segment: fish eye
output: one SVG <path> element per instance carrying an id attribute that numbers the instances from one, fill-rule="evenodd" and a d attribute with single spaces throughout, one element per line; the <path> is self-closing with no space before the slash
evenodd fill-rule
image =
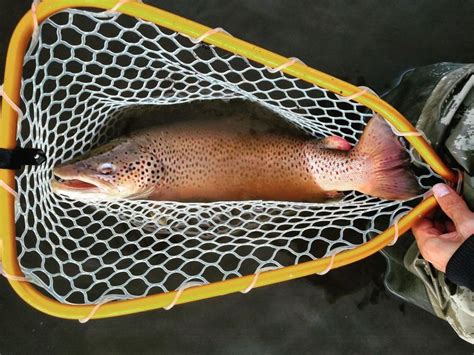
<path id="1" fill-rule="evenodd" d="M 116 169 L 114 165 L 111 163 L 103 163 L 97 168 L 98 172 L 103 175 L 110 175 L 114 173 Z"/>

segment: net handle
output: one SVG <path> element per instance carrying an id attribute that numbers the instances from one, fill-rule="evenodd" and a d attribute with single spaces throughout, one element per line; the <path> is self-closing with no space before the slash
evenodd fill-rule
<path id="1" fill-rule="evenodd" d="M 162 308 L 167 311 L 172 309 L 178 302 L 183 292 L 187 289 L 204 285 L 205 283 L 201 281 L 192 281 L 186 283 L 180 287 L 177 291 L 171 293 L 174 293 L 174 297 L 172 301 L 167 305 Z"/>
<path id="2" fill-rule="evenodd" d="M 254 274 L 251 283 L 244 289 L 240 291 L 242 294 L 246 294 L 250 292 L 255 286 L 260 275 L 261 274 L 265 272 L 270 271 L 277 269 L 277 267 L 275 266 L 266 266 L 268 267 L 259 268 Z"/>
<path id="3" fill-rule="evenodd" d="M 5 271 L 1 262 L 0 261 L 0 275 L 4 277 L 8 280 L 20 282 L 27 282 L 29 281 L 26 277 L 17 275 L 10 274 Z M 1 258 L 0 260 L 1 261 Z"/>

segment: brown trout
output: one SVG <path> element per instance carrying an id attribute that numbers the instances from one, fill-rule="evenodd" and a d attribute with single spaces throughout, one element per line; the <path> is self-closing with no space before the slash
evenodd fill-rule
<path id="1" fill-rule="evenodd" d="M 407 199 L 417 195 L 419 187 L 415 178 L 409 170 L 406 152 L 386 122 L 378 116 L 374 116 L 369 122 L 359 142 L 354 148 L 343 138 L 334 136 L 319 140 L 273 134 L 232 132 L 224 132 L 207 126 L 197 127 L 182 125 L 162 126 L 140 131 L 114 140 L 71 162 L 54 167 L 53 192 L 81 200 L 98 199 L 140 199 L 196 202 L 230 200 L 266 200 L 319 202 L 341 196 L 340 191 L 356 190 L 365 194 L 385 199 Z"/>

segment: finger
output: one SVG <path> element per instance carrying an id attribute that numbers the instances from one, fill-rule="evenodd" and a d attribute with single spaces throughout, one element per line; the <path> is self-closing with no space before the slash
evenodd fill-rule
<path id="1" fill-rule="evenodd" d="M 436 229 L 440 231 L 440 233 L 445 233 L 446 231 L 445 225 L 444 221 L 436 219 L 434 219 L 433 224 Z"/>
<path id="2" fill-rule="evenodd" d="M 440 209 L 436 208 L 434 209 L 433 209 L 429 212 L 428 213 L 425 217 L 425 218 L 432 219 L 433 219 L 438 212 L 439 210 Z"/>
<path id="3" fill-rule="evenodd" d="M 461 197 L 452 189 L 448 186 L 440 183 L 441 184 L 436 184 L 433 188 L 433 192 L 436 199 L 441 208 L 446 214 L 449 218 L 450 217 L 457 226 L 466 223 L 471 219 L 473 214 L 469 209 L 467 205 Z"/>
<path id="4" fill-rule="evenodd" d="M 456 228 L 453 222 L 451 221 L 447 221 L 445 222 L 446 226 L 446 230 L 448 233 L 456 231 Z"/>
<path id="5" fill-rule="evenodd" d="M 444 236 L 439 237 L 429 238 L 422 242 L 417 240 L 420 251 L 424 258 L 435 266 L 435 268 L 445 273 L 446 266 L 448 262 L 456 250 L 458 249 L 462 242 L 460 241 L 454 241 L 450 240 L 449 236 Z"/>
<path id="6" fill-rule="evenodd" d="M 426 191 L 423 195 L 423 200 L 427 199 L 428 198 L 433 195 L 433 194 L 432 190 L 430 190 Z"/>
<path id="7" fill-rule="evenodd" d="M 432 221 L 428 219 L 424 218 L 412 226 L 412 230 L 415 237 L 419 242 L 431 238 L 438 236 L 442 233 L 441 232 L 435 228 Z"/>
<path id="8" fill-rule="evenodd" d="M 462 239 L 457 232 L 458 231 L 453 231 L 453 232 L 441 234 L 440 237 L 441 238 L 445 240 L 447 240 L 455 242 L 457 241 L 462 242 Z"/>

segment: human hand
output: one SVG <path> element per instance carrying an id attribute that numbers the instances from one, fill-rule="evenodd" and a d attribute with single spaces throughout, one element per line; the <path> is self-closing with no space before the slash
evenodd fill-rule
<path id="1" fill-rule="evenodd" d="M 432 190 L 435 197 L 441 209 L 451 220 L 447 220 L 442 218 L 436 218 L 434 212 L 430 215 L 422 219 L 412 227 L 412 231 L 415 237 L 421 253 L 425 260 L 428 261 L 437 269 L 445 273 L 448 262 L 455 252 L 463 243 L 468 238 L 474 233 L 474 213 L 471 212 L 465 201 L 452 189 L 448 186 L 440 183 L 435 185 Z"/>

